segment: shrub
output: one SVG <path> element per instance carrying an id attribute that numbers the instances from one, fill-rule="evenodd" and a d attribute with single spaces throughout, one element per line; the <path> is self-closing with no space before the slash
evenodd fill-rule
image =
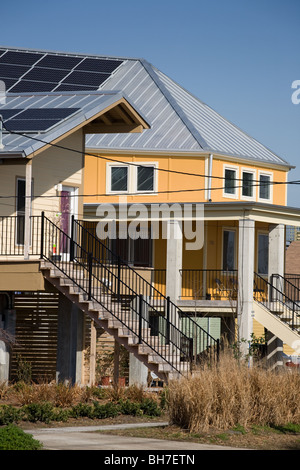
<path id="1" fill-rule="evenodd" d="M 47 423 L 47 424 L 56 419 L 54 409 L 52 404 L 48 402 L 44 402 L 46 403 L 34 403 L 27 405 L 23 407 L 25 414 L 27 420 L 34 423 L 39 421 L 42 422 Z"/>
<path id="2" fill-rule="evenodd" d="M 143 399 L 140 405 L 140 408 L 143 413 L 144 414 L 150 416 L 160 416 L 161 414 L 161 410 L 159 407 L 158 403 L 152 399 L 148 398 L 144 399 Z"/>
<path id="3" fill-rule="evenodd" d="M 0 425 L 8 425 L 13 423 L 17 423 L 23 419 L 23 411 L 14 407 L 10 405 L 2 405 L 0 409 Z"/>
<path id="4" fill-rule="evenodd" d="M 105 404 L 102 405 L 97 402 L 94 402 L 94 409 L 93 414 L 94 418 L 102 419 L 106 418 L 115 417 L 119 414 L 119 407 L 117 404 L 109 402 Z"/>
<path id="5" fill-rule="evenodd" d="M 141 416 L 143 414 L 139 403 L 131 401 L 128 399 L 126 400 L 120 400 L 119 405 L 121 414 L 137 416 Z"/>
<path id="6" fill-rule="evenodd" d="M 39 450 L 43 447 L 41 443 L 33 438 L 32 435 L 26 433 L 16 426 L 14 425 L 10 425 L 0 429 L 0 450 Z"/>

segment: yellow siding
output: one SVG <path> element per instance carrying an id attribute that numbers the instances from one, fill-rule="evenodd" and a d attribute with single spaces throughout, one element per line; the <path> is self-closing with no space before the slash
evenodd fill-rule
<path id="1" fill-rule="evenodd" d="M 158 194 L 128 196 L 127 203 L 138 202 L 203 202 L 207 200 L 207 189 L 208 163 L 208 155 L 195 156 L 129 155 L 111 155 L 99 154 L 99 156 L 92 156 L 87 154 L 85 158 L 85 193 L 89 195 L 100 195 L 96 197 L 90 196 L 85 197 L 85 203 L 110 202 L 119 202 L 119 195 L 108 195 L 107 190 L 107 169 L 109 164 L 118 163 L 139 163 L 143 164 L 156 163 L 159 171 L 155 171 L 158 183 L 157 188 Z M 212 185 L 211 198 L 213 202 L 228 202 L 246 200 L 242 195 L 239 187 L 236 198 L 224 197 L 223 191 L 224 181 L 224 166 L 237 167 L 237 179 L 242 178 L 243 169 L 254 170 L 254 180 L 259 180 L 259 171 L 270 173 L 273 181 L 280 182 L 285 182 L 287 178 L 287 171 L 275 168 L 249 164 L 241 161 L 236 163 L 219 157 L 214 157 L 213 162 Z M 286 205 L 286 184 L 272 185 L 272 204 Z M 254 189 L 255 196 L 252 200 L 258 200 L 258 185 Z M 194 176 L 180 174 L 180 172 L 200 175 Z M 239 180 L 237 186 L 242 185 Z M 160 170 L 172 170 L 170 172 Z"/>

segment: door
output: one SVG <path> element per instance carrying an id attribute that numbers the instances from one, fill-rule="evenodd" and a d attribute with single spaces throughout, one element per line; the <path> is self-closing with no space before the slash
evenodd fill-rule
<path id="1" fill-rule="evenodd" d="M 72 216 L 77 217 L 77 188 L 63 186 L 61 192 L 60 204 L 61 208 L 61 220 L 60 227 L 63 233 L 61 233 L 60 248 L 60 253 L 63 260 L 69 260 L 70 248 L 71 224 Z"/>

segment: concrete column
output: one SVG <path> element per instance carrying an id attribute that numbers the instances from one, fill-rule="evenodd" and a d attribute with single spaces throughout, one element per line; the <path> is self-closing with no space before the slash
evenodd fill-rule
<path id="1" fill-rule="evenodd" d="M 272 274 L 279 274 L 284 277 L 285 252 L 285 230 L 283 224 L 273 225 L 272 223 L 269 227 L 269 278 L 269 282 Z"/>
<path id="2" fill-rule="evenodd" d="M 25 207 L 24 230 L 24 259 L 29 259 L 30 244 L 31 222 L 31 211 L 32 189 L 32 160 L 29 160 L 26 164 L 26 168 L 25 191 Z"/>
<path id="3" fill-rule="evenodd" d="M 253 287 L 254 257 L 255 222 L 249 219 L 240 219 L 239 224 L 238 272 L 238 308 L 237 312 L 238 328 L 238 337 L 239 341 L 246 340 L 247 342 L 251 340 L 251 335 L 253 331 Z M 242 355 L 245 355 L 249 352 L 248 343 L 241 342 L 241 351 Z"/>
<path id="4" fill-rule="evenodd" d="M 166 294 L 175 304 L 181 295 L 181 278 L 180 269 L 182 269 L 183 241 L 181 222 L 176 220 L 171 220 L 167 222 L 167 239 L 166 280 Z"/>
<path id="5" fill-rule="evenodd" d="M 285 267 L 285 228 L 283 224 L 271 224 L 269 227 L 269 253 L 268 274 L 269 282 L 280 290 L 284 287 L 281 278 L 272 280 L 272 274 L 278 274 L 284 277 Z M 272 368 L 283 366 L 283 342 L 270 331 L 267 331 L 267 356 L 268 364 Z M 276 290 L 275 298 L 279 298 L 280 294 Z"/>
<path id="6" fill-rule="evenodd" d="M 83 349 L 84 347 L 84 314 L 76 305 L 71 302 L 62 294 L 60 294 L 59 302 L 58 323 L 57 365 L 56 382 L 69 381 L 73 384 L 77 383 L 82 384 Z"/>
<path id="7" fill-rule="evenodd" d="M 4 337 L 3 340 L 0 340 L 0 382 L 8 382 L 9 378 L 10 364 L 10 358 L 12 347 L 12 345 L 15 340 L 16 311 L 11 308 L 5 309 L 0 312 L 0 331 L 2 328 Z M 0 335 L 1 338 L 1 332 Z"/>
<path id="8" fill-rule="evenodd" d="M 129 386 L 134 385 L 145 387 L 147 387 L 148 368 L 139 360 L 131 353 L 130 352 L 129 359 Z"/>

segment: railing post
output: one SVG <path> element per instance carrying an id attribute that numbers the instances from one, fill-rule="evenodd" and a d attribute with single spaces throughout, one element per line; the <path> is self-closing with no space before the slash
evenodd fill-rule
<path id="1" fill-rule="evenodd" d="M 121 261 L 120 256 L 118 256 L 117 263 L 118 263 L 117 270 L 117 297 L 119 301 L 120 299 L 120 290 L 121 274 Z"/>
<path id="2" fill-rule="evenodd" d="M 167 323 L 166 328 L 166 344 L 169 344 L 170 338 L 170 298 L 171 297 L 167 296 L 166 309 L 166 319 Z"/>
<path id="3" fill-rule="evenodd" d="M 40 248 L 40 259 L 43 259 L 44 255 L 44 222 L 45 224 L 44 210 L 41 214 L 41 238 L 40 243 L 41 241 Z"/>
<path id="4" fill-rule="evenodd" d="M 138 334 L 138 341 L 140 345 L 142 342 L 142 330 L 143 312 L 143 296 L 141 293 L 139 296 L 139 306 L 138 313 L 139 317 Z"/>
<path id="5" fill-rule="evenodd" d="M 88 300 L 91 300 L 92 296 L 92 253 L 89 252 L 88 255 Z"/>
<path id="6" fill-rule="evenodd" d="M 74 259 L 74 215 L 72 215 L 71 218 L 71 231 L 70 248 L 70 261 L 73 261 Z"/>

